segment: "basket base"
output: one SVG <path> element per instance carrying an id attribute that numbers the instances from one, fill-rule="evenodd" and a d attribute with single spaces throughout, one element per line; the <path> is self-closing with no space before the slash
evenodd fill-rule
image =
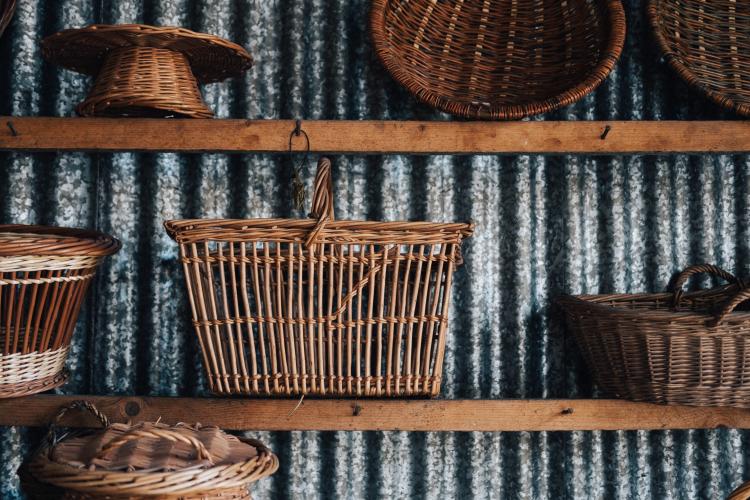
<path id="1" fill-rule="evenodd" d="M 68 380 L 68 374 L 67 369 L 63 371 L 51 376 L 46 377 L 41 379 L 22 383 L 0 384 L 0 398 L 12 398 L 30 395 L 47 391 L 63 385 Z"/>

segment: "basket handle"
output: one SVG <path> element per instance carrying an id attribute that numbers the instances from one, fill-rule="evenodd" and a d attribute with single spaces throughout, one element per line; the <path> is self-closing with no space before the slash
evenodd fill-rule
<path id="1" fill-rule="evenodd" d="M 50 447 L 56 443 L 57 439 L 57 430 L 61 427 L 60 423 L 67 413 L 72 410 L 79 410 L 88 412 L 96 418 L 102 425 L 105 428 L 109 426 L 109 419 L 102 413 L 90 402 L 82 400 L 77 400 L 61 408 L 57 413 L 50 424 L 46 437 L 46 441 Z"/>
<path id="2" fill-rule="evenodd" d="M 741 290 L 745 288 L 744 283 L 732 274 L 716 266 L 709 264 L 696 264 L 688 267 L 678 274 L 670 288 L 673 294 L 673 308 L 678 307 L 684 293 L 683 287 L 690 277 L 697 274 L 706 273 L 719 277 L 730 283 L 736 284 Z"/>
<path id="3" fill-rule="evenodd" d="M 198 460 L 208 460 L 213 466 L 213 460 L 210 454 L 201 441 L 193 436 L 188 436 L 170 429 L 163 429 L 156 428 L 152 429 L 133 429 L 114 439 L 105 444 L 92 460 L 99 459 L 103 459 L 104 455 L 111 450 L 119 447 L 133 440 L 140 438 L 149 438 L 165 439 L 174 442 L 181 442 L 191 445 L 196 451 Z"/>
<path id="4" fill-rule="evenodd" d="M 333 192 L 331 170 L 331 161 L 325 157 L 321 157 L 318 162 L 316 175 L 314 185 L 314 192 L 309 217 L 317 219 L 317 223 L 307 236 L 305 244 L 308 247 L 315 244 L 326 223 L 334 220 Z"/>

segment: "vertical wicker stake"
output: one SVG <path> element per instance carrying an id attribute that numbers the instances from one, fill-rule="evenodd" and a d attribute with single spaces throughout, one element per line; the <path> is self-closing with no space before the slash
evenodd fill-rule
<path id="1" fill-rule="evenodd" d="M 220 394 L 355 396 L 436 396 L 440 390 L 452 275 L 459 260 L 461 241 L 473 233 L 473 224 L 461 223 L 350 221 L 334 220 L 331 162 L 324 157 L 318 162 L 310 219 L 190 220 L 165 222 L 166 231 L 179 243 L 195 328 L 200 343 L 211 389 Z"/>

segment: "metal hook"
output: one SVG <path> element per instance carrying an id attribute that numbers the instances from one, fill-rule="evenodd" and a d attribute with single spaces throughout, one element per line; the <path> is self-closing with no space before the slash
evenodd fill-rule
<path id="1" fill-rule="evenodd" d="M 604 141 L 611 130 L 611 126 L 610 125 L 606 125 L 604 129 L 604 130 L 600 136 L 600 139 Z"/>
<path id="2" fill-rule="evenodd" d="M 294 153 L 292 146 L 293 138 L 302 135 L 305 137 L 306 145 L 303 158 L 295 165 L 293 175 L 293 195 L 295 208 L 299 210 L 303 209 L 305 196 L 304 185 L 301 179 L 301 168 L 307 163 L 310 151 L 310 140 L 308 135 L 302 128 L 302 121 L 298 118 L 295 122 L 295 127 L 289 137 L 289 152 L 290 154 Z"/>
<path id="3" fill-rule="evenodd" d="M 9 129 L 14 137 L 18 136 L 18 133 L 14 126 L 12 121 L 8 121 L 6 124 Z"/>

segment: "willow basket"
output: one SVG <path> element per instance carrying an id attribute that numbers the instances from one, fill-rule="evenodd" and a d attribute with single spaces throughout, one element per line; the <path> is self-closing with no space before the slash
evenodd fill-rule
<path id="1" fill-rule="evenodd" d="M 566 312 L 569 326 L 572 330 L 597 383 L 606 395 L 641 401 L 689 405 L 750 407 L 750 312 L 737 309 L 750 295 L 750 289 L 732 275 L 714 266 L 705 264 L 690 267 L 678 275 L 670 293 L 566 296 L 558 300 Z M 691 275 L 704 272 L 710 273 L 729 281 L 728 285 L 700 292 L 682 293 L 682 287 Z"/>
<path id="2" fill-rule="evenodd" d="M 232 76 L 239 76 L 252 65 L 252 58 L 244 48 L 221 38 L 176 27 L 162 27 L 134 24 L 94 25 L 83 28 L 63 30 L 42 40 L 42 54 L 49 60 L 75 71 L 95 76 L 95 82 L 86 100 L 78 105 L 77 110 L 81 116 L 124 116 L 209 118 L 214 115 L 202 99 L 198 84 L 219 81 Z"/>
<path id="3" fill-rule="evenodd" d="M 460 243 L 473 232 L 473 225 L 459 223 L 334 221 L 329 160 L 321 159 L 316 176 L 312 220 L 267 219 L 241 220 L 187 220 L 166 222 L 166 230 L 179 243 L 194 320 L 211 389 L 220 394 L 367 396 L 437 395 L 440 389 L 452 275 L 461 258 Z"/>
<path id="4" fill-rule="evenodd" d="M 745 116 L 750 116 L 750 2 L 735 0 L 651 0 L 648 7 L 649 20 L 661 50 L 670 66 L 690 85 L 724 108 Z"/>
<path id="5" fill-rule="evenodd" d="M 40 226 L 0 225 L 0 349 L 0 397 L 15 397 L 44 391 L 60 385 L 65 381 L 64 366 L 79 311 L 87 289 L 102 258 L 119 250 L 119 241 L 106 235 L 91 231 Z"/>
<path id="6" fill-rule="evenodd" d="M 420 101 L 449 113 L 475 119 L 516 119 L 557 109 L 576 101 L 592 91 L 605 79 L 619 58 L 625 39 L 625 15 L 620 0 L 519 1 L 509 0 L 494 1 L 372 0 L 371 31 L 376 52 L 388 71 Z"/>
<path id="7" fill-rule="evenodd" d="M 9 24 L 13 16 L 15 10 L 16 4 L 16 0 L 0 0 L 0 37 Z"/>
<path id="8" fill-rule="evenodd" d="M 109 424 L 105 416 L 88 403 L 80 401 L 59 412 L 57 420 L 71 408 L 84 408 L 95 414 L 104 428 L 96 430 L 74 431 L 59 439 L 55 424 L 51 429 L 47 442 L 19 472 L 26 493 L 34 498 L 95 499 L 128 500 L 155 499 L 204 500 L 250 499 L 249 487 L 256 481 L 272 474 L 278 469 L 278 459 L 267 447 L 258 441 L 228 435 L 216 427 L 184 424 L 170 425 L 146 422 L 134 425 L 121 423 Z"/>

